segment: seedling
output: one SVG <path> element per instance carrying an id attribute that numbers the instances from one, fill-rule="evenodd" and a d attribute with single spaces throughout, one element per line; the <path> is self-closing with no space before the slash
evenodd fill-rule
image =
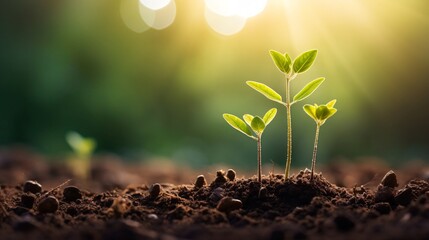
<path id="1" fill-rule="evenodd" d="M 312 162 L 311 171 L 311 175 L 310 180 L 313 181 L 314 172 L 316 160 L 317 151 L 318 145 L 319 131 L 321 126 L 325 123 L 327 119 L 333 116 L 337 111 L 338 110 L 334 108 L 336 101 L 335 99 L 325 104 L 327 105 L 322 105 L 318 106 L 317 104 L 312 105 L 306 104 L 303 108 L 306 113 L 316 122 L 316 131 L 313 151 Z"/>
<path id="2" fill-rule="evenodd" d="M 270 50 L 269 52 L 273 61 L 277 67 L 285 76 L 286 88 L 285 86 L 286 94 L 286 99 L 284 103 L 281 95 L 266 85 L 258 82 L 248 81 L 246 83 L 255 90 L 262 94 L 269 99 L 285 106 L 287 115 L 287 156 L 285 172 L 285 179 L 287 179 L 289 175 L 292 157 L 292 138 L 291 115 L 291 106 L 296 103 L 303 100 L 312 94 L 323 82 L 325 78 L 321 77 L 312 81 L 305 86 L 295 95 L 291 101 L 290 85 L 291 81 L 297 77 L 297 75 L 305 72 L 311 67 L 317 55 L 317 50 L 312 50 L 305 52 L 300 55 L 292 62 L 290 56 L 286 53 L 283 54 L 274 50 Z"/>
<path id="3" fill-rule="evenodd" d="M 262 135 L 265 129 L 274 118 L 277 112 L 277 108 L 272 108 L 266 112 L 263 118 L 261 118 L 258 116 L 253 116 L 249 114 L 245 114 L 243 117 L 244 121 L 234 115 L 230 114 L 222 114 L 227 123 L 240 132 L 249 137 L 257 141 L 257 150 L 258 156 L 257 154 L 258 166 L 258 182 L 261 182 L 262 175 L 261 162 L 261 156 L 262 148 L 261 141 Z"/>
<path id="4" fill-rule="evenodd" d="M 69 162 L 72 169 L 75 174 L 80 177 L 84 179 L 88 177 L 90 168 L 90 162 L 91 158 L 96 146 L 96 141 L 91 138 L 86 138 L 82 137 L 79 133 L 75 132 L 69 132 L 66 136 L 66 140 L 75 153 L 75 158 Z"/>

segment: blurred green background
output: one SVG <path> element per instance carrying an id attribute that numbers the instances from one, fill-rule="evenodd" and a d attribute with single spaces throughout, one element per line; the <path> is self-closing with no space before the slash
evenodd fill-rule
<path id="1" fill-rule="evenodd" d="M 113 152 L 130 159 L 144 159 L 157 156 L 173 159 L 177 163 L 200 167 L 210 164 L 220 163 L 252 169 L 256 164 L 256 143 L 227 126 L 221 115 L 225 112 L 241 115 L 247 113 L 262 115 L 270 107 L 280 108 L 278 115 L 263 136 L 263 160 L 284 166 L 286 147 L 286 125 L 285 110 L 252 90 L 244 82 L 248 80 L 260 81 L 283 93 L 284 85 L 283 77 L 271 61 L 268 50 L 273 49 L 295 56 L 304 51 L 317 48 L 319 54 L 313 67 L 294 81 L 293 92 L 297 92 L 304 84 L 317 77 L 326 77 L 326 81 L 305 103 L 324 103 L 333 98 L 337 99 L 338 112 L 321 130 L 318 161 L 326 163 L 338 159 L 352 159 L 363 156 L 374 156 L 398 163 L 413 159 L 429 159 L 428 97 L 429 83 L 429 0 L 312 0 L 269 0 L 261 13 L 248 19 L 243 29 L 235 34 L 226 36 L 213 31 L 205 20 L 205 2 L 201 0 L 194 1 L 176 0 L 176 17 L 171 25 L 161 30 L 148 29 L 137 34 L 124 21 L 126 12 L 120 12 L 125 0 L 42 0 L 38 1 L 18 0 L 0 0 L 0 144 L 4 147 L 20 144 L 28 145 L 45 154 L 60 155 L 71 151 L 63 138 L 70 129 L 97 139 L 99 152 Z M 303 103 L 298 103 L 293 110 L 294 147 L 293 166 L 309 166 L 315 129 L 315 124 L 302 110 Z"/>

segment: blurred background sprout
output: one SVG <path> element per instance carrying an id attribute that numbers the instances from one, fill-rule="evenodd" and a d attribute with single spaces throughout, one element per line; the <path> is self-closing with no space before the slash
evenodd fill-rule
<path id="1" fill-rule="evenodd" d="M 66 140 L 69 145 L 75 153 L 74 157 L 70 159 L 68 163 L 75 175 L 80 178 L 85 179 L 89 176 L 91 167 L 91 161 L 92 155 L 96 147 L 96 143 L 95 139 L 82 137 L 79 133 L 73 131 L 66 134 Z"/>

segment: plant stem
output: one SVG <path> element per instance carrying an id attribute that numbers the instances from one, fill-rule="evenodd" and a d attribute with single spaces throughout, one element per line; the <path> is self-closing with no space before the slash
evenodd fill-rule
<path id="1" fill-rule="evenodd" d="M 291 118 L 291 112 L 290 93 L 290 82 L 291 78 L 288 76 L 286 76 L 286 102 L 287 122 L 287 156 L 285 174 L 285 181 L 289 176 L 290 168 L 291 164 L 292 148 L 292 137 Z"/>
<path id="2" fill-rule="evenodd" d="M 317 124 L 315 137 L 314 146 L 312 159 L 311 174 L 310 181 L 313 181 L 315 165 L 316 161 L 317 150 L 318 146 L 318 141 L 319 135 L 320 125 L 318 122 Z"/>
<path id="3" fill-rule="evenodd" d="M 261 157 L 262 159 L 261 155 L 262 157 L 261 153 L 262 149 L 261 144 L 261 136 L 258 136 L 257 140 L 257 144 L 258 160 L 258 182 L 261 182 L 262 174 L 262 162 Z"/>

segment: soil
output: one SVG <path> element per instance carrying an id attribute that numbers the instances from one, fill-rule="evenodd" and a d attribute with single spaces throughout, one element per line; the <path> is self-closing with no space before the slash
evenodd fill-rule
<path id="1" fill-rule="evenodd" d="M 0 151 L 0 239 L 200 239 L 393 239 L 429 239 L 429 185 L 424 166 L 391 171 L 384 165 L 374 163 L 346 164 L 332 165 L 315 175 L 314 181 L 310 181 L 310 170 L 298 171 L 288 179 L 279 174 L 270 174 L 263 177 L 260 184 L 255 176 L 246 178 L 233 171 L 220 171 L 205 178 L 196 172 L 176 170 L 164 177 L 149 167 L 135 167 L 104 160 L 94 162 L 89 179 L 77 180 L 66 166 L 45 162 L 41 156 L 21 150 Z"/>

